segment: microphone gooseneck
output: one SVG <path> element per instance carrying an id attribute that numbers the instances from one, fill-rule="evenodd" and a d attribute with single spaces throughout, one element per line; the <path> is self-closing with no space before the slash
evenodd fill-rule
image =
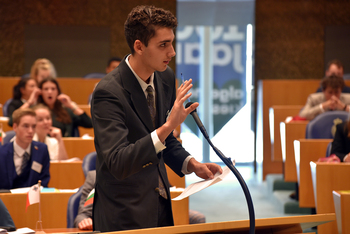
<path id="1" fill-rule="evenodd" d="M 226 157 L 219 149 L 214 146 L 209 137 L 204 126 L 201 121 L 197 113 L 196 109 L 190 113 L 193 117 L 196 123 L 203 135 L 206 139 L 215 152 L 219 157 L 225 164 L 233 173 L 236 177 L 240 184 L 242 188 L 246 198 L 248 206 L 249 214 L 250 225 L 249 234 L 254 234 L 255 232 L 255 217 L 254 208 L 251 196 L 248 188 L 244 180 L 239 172 L 235 167 L 232 162 L 231 159 Z M 187 108 L 194 103 L 188 102 L 185 107 Z"/>

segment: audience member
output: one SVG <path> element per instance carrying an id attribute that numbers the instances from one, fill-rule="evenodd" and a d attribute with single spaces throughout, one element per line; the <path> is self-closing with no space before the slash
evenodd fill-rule
<path id="1" fill-rule="evenodd" d="M 39 83 L 44 79 L 48 77 L 56 78 L 57 76 L 55 68 L 51 61 L 45 58 L 38 58 L 34 63 L 31 68 L 30 77 L 34 79 Z"/>
<path id="2" fill-rule="evenodd" d="M 344 74 L 344 70 L 343 65 L 340 60 L 335 59 L 330 61 L 329 61 L 327 65 L 327 68 L 325 72 L 325 76 L 329 76 L 333 75 L 338 76 L 342 78 L 343 78 Z M 344 86 L 342 90 L 343 93 L 350 93 L 350 87 L 349 87 L 345 85 Z M 319 87 L 317 90 L 317 92 L 322 92 L 322 87 Z"/>
<path id="3" fill-rule="evenodd" d="M 13 117 L 13 128 L 16 133 L 15 140 L 0 147 L 0 189 L 11 189 L 31 186 L 38 183 L 38 180 L 41 180 L 43 186 L 47 187 L 50 177 L 49 169 L 50 163 L 50 159 L 46 144 L 43 143 L 32 141 L 35 132 L 36 122 L 36 115 L 33 109 L 26 108 L 14 110 Z"/>
<path id="4" fill-rule="evenodd" d="M 37 84 L 35 80 L 31 78 L 22 78 L 24 79 L 20 79 L 18 83 L 14 86 L 13 91 L 13 99 L 10 103 L 8 107 L 8 112 L 9 121 L 8 123 L 11 127 L 13 123 L 12 118 L 12 114 L 16 109 L 21 108 L 28 108 L 35 104 L 36 104 L 38 96 L 40 95 L 41 91 L 37 86 Z"/>
<path id="5" fill-rule="evenodd" d="M 49 77 L 42 80 L 38 87 L 41 89 L 41 96 L 38 97 L 38 103 L 42 103 L 47 106 L 48 106 L 51 111 L 52 122 L 52 126 L 56 127 L 60 129 L 63 137 L 69 137 L 74 136 L 73 132 L 75 127 L 80 126 L 87 128 L 92 128 L 92 122 L 90 117 L 80 108 L 72 101 L 68 95 L 62 94 L 57 80 L 53 78 Z"/>
<path id="6" fill-rule="evenodd" d="M 36 128 L 36 132 L 33 138 L 34 141 L 38 141 L 46 144 L 47 145 L 51 161 L 52 160 L 63 160 L 68 159 L 68 156 L 62 138 L 61 130 L 58 128 L 52 126 L 52 120 L 50 110 L 48 107 L 42 104 L 39 104 L 33 107 L 36 114 L 37 122 Z"/>
<path id="7" fill-rule="evenodd" d="M 336 125 L 336 131 L 332 144 L 331 150 L 331 154 L 335 154 L 342 162 L 350 162 L 350 130 L 349 132 L 350 126 L 350 121 L 347 121 Z"/>
<path id="8" fill-rule="evenodd" d="M 82 194 L 80 200 L 78 214 L 75 219 L 74 222 L 74 226 L 77 227 L 82 230 L 92 230 L 93 226 L 92 215 L 93 204 L 89 204 L 85 206 L 84 205 L 89 194 L 91 192 L 95 185 L 96 177 L 96 170 L 93 170 L 88 172 L 85 182 L 82 188 Z M 201 223 L 205 223 L 205 216 L 201 213 L 197 211 L 190 210 L 189 213 L 189 223 L 192 224 Z"/>
<path id="9" fill-rule="evenodd" d="M 107 74 L 114 70 L 120 63 L 122 59 L 118 57 L 113 57 L 109 59 L 108 62 L 106 69 L 106 72 Z"/>
<path id="10" fill-rule="evenodd" d="M 350 109 L 348 105 L 350 104 L 350 94 L 340 93 L 344 86 L 344 79 L 338 76 L 332 75 L 331 76 L 327 76 L 321 80 L 322 93 L 316 93 L 310 94 L 307 100 L 306 104 L 300 112 L 298 116 L 311 120 L 320 114 L 326 111 L 339 110 L 343 110 L 349 112 Z"/>

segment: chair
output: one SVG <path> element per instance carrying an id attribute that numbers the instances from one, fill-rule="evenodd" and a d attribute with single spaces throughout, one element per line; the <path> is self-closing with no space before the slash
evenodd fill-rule
<path id="1" fill-rule="evenodd" d="M 11 130 L 10 131 L 6 131 L 5 134 L 6 134 L 4 138 L 3 139 L 3 144 L 9 143 L 12 138 L 16 135 L 15 131 Z"/>
<path id="2" fill-rule="evenodd" d="M 22 74 L 21 79 L 28 78 L 30 77 L 30 73 L 27 73 L 23 75 Z"/>
<path id="3" fill-rule="evenodd" d="M 332 146 L 332 142 L 330 142 L 327 146 L 326 153 L 326 157 L 329 157 L 331 153 Z"/>
<path id="4" fill-rule="evenodd" d="M 80 200 L 82 193 L 82 187 L 84 186 L 81 186 L 78 191 L 69 198 L 67 208 L 67 228 L 74 228 L 74 221 L 78 213 L 79 206 Z"/>
<path id="5" fill-rule="evenodd" d="M 83 76 L 83 78 L 88 78 L 86 79 L 93 78 L 102 78 L 106 76 L 106 73 L 100 73 L 96 72 L 94 73 L 89 73 Z"/>
<path id="6" fill-rule="evenodd" d="M 95 152 L 90 152 L 92 153 L 88 153 L 84 158 L 82 164 L 83 172 L 86 178 L 88 172 L 96 169 L 96 161 L 97 153 Z"/>
<path id="7" fill-rule="evenodd" d="M 321 114 L 317 116 L 307 124 L 306 129 L 306 133 L 305 138 L 308 139 L 333 139 L 336 129 L 336 125 L 343 122 L 348 120 L 348 117 L 349 113 L 344 111 L 329 111 Z"/>
<path id="8" fill-rule="evenodd" d="M 3 108 L 3 116 L 9 117 L 8 116 L 8 107 L 11 102 L 13 99 L 11 98 L 9 99 L 4 103 Z"/>

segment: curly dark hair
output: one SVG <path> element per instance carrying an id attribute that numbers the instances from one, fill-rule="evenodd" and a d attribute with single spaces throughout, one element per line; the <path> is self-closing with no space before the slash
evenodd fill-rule
<path id="1" fill-rule="evenodd" d="M 149 41 L 155 34 L 156 27 L 164 27 L 174 29 L 177 27 L 177 20 L 175 16 L 169 11 L 161 8 L 157 8 L 153 6 L 146 6 L 138 6 L 132 9 L 127 18 L 124 25 L 125 35 L 128 44 L 132 54 L 135 52 L 134 47 L 134 41 L 139 40 L 147 47 Z"/>
<path id="2" fill-rule="evenodd" d="M 321 84 L 320 84 L 323 91 L 328 87 L 332 87 L 330 88 L 335 89 L 341 88 L 339 89 L 343 90 L 345 83 L 343 78 L 335 75 L 330 75 L 332 76 L 327 76 L 322 79 Z"/>

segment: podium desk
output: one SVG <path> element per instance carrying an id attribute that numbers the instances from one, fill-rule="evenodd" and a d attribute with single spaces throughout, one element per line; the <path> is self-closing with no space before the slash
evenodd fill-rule
<path id="1" fill-rule="evenodd" d="M 269 122 L 270 132 L 271 148 L 272 160 L 275 161 L 283 161 L 282 157 L 282 153 L 280 137 L 280 122 L 283 122 L 289 116 L 297 116 L 300 110 L 303 106 L 301 105 L 273 105 L 269 110 Z"/>
<path id="2" fill-rule="evenodd" d="M 292 121 L 287 123 L 285 122 L 281 122 L 280 127 L 281 138 L 281 142 L 282 156 L 284 164 L 284 180 L 287 182 L 297 182 L 297 175 L 295 159 L 293 142 L 298 139 L 305 138 L 305 134 L 306 126 L 309 121 Z"/>
<path id="3" fill-rule="evenodd" d="M 79 137 L 63 137 L 64 144 L 69 158 L 77 157 L 81 159 L 82 160 L 87 154 L 95 151 L 94 139 L 93 138 L 89 139 L 83 139 Z"/>
<path id="4" fill-rule="evenodd" d="M 82 167 L 82 161 L 79 161 L 75 162 L 50 162 L 50 180 L 48 184 L 48 188 L 49 187 L 60 189 L 75 189 L 80 187 L 84 184 L 85 180 L 85 178 Z"/>
<path id="5" fill-rule="evenodd" d="M 350 204 L 350 190 L 341 190 L 339 191 L 333 191 L 333 196 L 335 211 L 336 215 L 337 225 L 339 233 L 345 234 L 349 234 L 350 232 L 350 221 L 349 223 L 350 217 L 350 208 L 349 210 Z"/>
<path id="6" fill-rule="evenodd" d="M 69 197 L 75 193 L 73 192 L 48 192 L 46 193 L 41 193 L 41 205 L 42 223 L 43 229 L 58 228 L 62 229 L 64 231 L 67 226 L 67 208 Z M 27 227 L 35 230 L 37 222 L 39 218 L 39 205 L 38 203 L 28 206 L 27 213 L 26 210 L 27 193 L 18 194 L 4 193 L 0 193 L 0 197 L 9 211 L 10 214 L 17 228 Z M 174 220 L 175 225 L 184 225 L 189 223 L 189 211 L 188 198 L 178 201 L 172 201 L 172 204 Z M 171 198 L 175 197 L 179 195 L 179 192 L 171 192 Z"/>
<path id="7" fill-rule="evenodd" d="M 299 190 L 299 207 L 305 207 L 314 208 L 315 204 L 313 188 L 312 182 L 310 165 L 310 161 L 316 161 L 320 158 L 325 156 L 328 144 L 333 140 L 331 139 L 300 139 L 294 141 L 295 160 L 296 164 L 297 173 Z"/>
<path id="8" fill-rule="evenodd" d="M 333 198 L 333 190 L 350 190 L 350 180 L 347 179 L 350 177 L 350 163 L 338 163 L 310 162 L 314 192 L 315 196 L 315 201 L 317 214 L 331 213 L 335 212 Z M 320 226 L 318 230 L 318 234 L 324 234 L 337 233 L 337 226 L 335 221 L 330 223 Z"/>
<path id="9" fill-rule="evenodd" d="M 184 225 L 168 227 L 154 228 L 143 229 L 113 232 L 109 232 L 107 233 L 124 234 L 184 234 L 217 233 L 246 234 L 249 230 L 249 220 L 240 220 L 238 221 L 234 221 L 210 223 L 198 224 Z M 319 225 L 336 220 L 334 212 L 333 214 L 312 215 L 298 216 L 282 217 L 262 219 L 256 219 L 256 227 L 255 234 L 277 234 L 302 233 L 302 230 Z"/>

